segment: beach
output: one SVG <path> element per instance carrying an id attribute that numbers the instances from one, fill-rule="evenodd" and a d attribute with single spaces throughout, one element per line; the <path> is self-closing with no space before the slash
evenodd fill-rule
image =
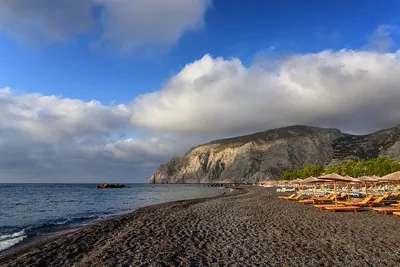
<path id="1" fill-rule="evenodd" d="M 26 248 L 12 250 L 0 257 L 0 266 L 195 266 L 333 266 L 400 266 L 400 260 L 400 218 L 392 215 L 381 215 L 368 211 L 331 213 L 317 210 L 311 205 L 300 205 L 299 203 L 279 200 L 275 188 L 266 188 L 254 186 L 243 186 L 235 188 L 233 192 L 214 197 L 172 202 L 140 208 L 131 213 L 102 221 L 66 234 L 42 241 Z"/>

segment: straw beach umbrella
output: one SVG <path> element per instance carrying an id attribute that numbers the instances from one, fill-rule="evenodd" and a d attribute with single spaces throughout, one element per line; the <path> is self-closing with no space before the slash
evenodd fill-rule
<path id="1" fill-rule="evenodd" d="M 389 174 L 377 179 L 379 181 L 391 183 L 400 182 L 400 172 L 398 172 L 400 171 Z"/>
<path id="2" fill-rule="evenodd" d="M 379 181 L 380 177 L 375 175 L 373 175 L 369 177 L 375 179 L 375 181 L 373 183 L 374 187 L 373 185 L 373 188 L 376 193 L 378 193 L 377 188 L 377 182 Z"/>
<path id="3" fill-rule="evenodd" d="M 366 198 L 368 195 L 368 188 L 367 183 L 373 183 L 377 181 L 378 180 L 372 177 L 367 176 L 364 176 L 357 178 L 362 182 L 364 183 L 365 187 Z"/>
<path id="4" fill-rule="evenodd" d="M 352 181 L 348 183 L 348 199 L 350 202 L 350 195 L 351 187 L 350 189 L 351 183 L 362 183 L 362 181 L 360 179 L 348 176 L 345 177 L 348 178 L 352 180 Z"/>
<path id="5" fill-rule="evenodd" d="M 330 182 L 327 180 L 319 179 L 314 177 L 310 177 L 305 179 L 300 183 L 305 184 L 313 184 L 312 198 L 313 196 L 314 198 L 315 190 L 315 184 L 317 183 Z"/>
<path id="6" fill-rule="evenodd" d="M 293 184 L 297 184 L 298 186 L 298 191 L 300 191 L 300 184 L 303 180 L 298 178 L 298 179 L 293 180 L 292 182 Z"/>
<path id="7" fill-rule="evenodd" d="M 400 181 L 400 172 L 398 172 L 400 171 L 389 174 L 377 179 L 379 181 L 389 181 L 387 182 L 396 181 Z"/>
<path id="8" fill-rule="evenodd" d="M 336 201 L 337 203 L 337 196 L 336 183 L 339 182 L 345 182 L 349 183 L 350 182 L 354 182 L 354 180 L 353 178 L 349 178 L 339 175 L 335 173 L 331 173 L 333 174 L 326 174 L 319 177 L 316 179 L 319 179 L 333 181 L 334 185 L 335 202 Z"/>

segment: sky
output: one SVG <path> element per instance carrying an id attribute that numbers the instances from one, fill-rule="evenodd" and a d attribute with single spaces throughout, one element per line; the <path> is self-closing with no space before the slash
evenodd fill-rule
<path id="1" fill-rule="evenodd" d="M 400 98 L 400 30 L 399 1 L 318 1 L 292 1 L 162 0 L 0 0 L 0 182 L 48 182 L 55 183 L 146 182 L 159 166 L 193 146 L 219 138 L 229 137 L 292 125 L 304 125 L 338 128 L 347 133 L 363 134 L 398 125 L 400 121 L 400 110 L 397 103 Z"/>

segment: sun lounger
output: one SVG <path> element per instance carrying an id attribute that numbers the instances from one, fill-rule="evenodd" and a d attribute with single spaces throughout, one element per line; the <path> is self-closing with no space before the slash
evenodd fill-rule
<path id="1" fill-rule="evenodd" d="M 365 206 L 371 201 L 372 197 L 368 197 L 364 198 L 364 199 L 360 201 L 346 202 L 338 202 L 336 203 L 344 205 L 349 206 Z"/>
<path id="2" fill-rule="evenodd" d="M 316 204 L 323 203 L 332 202 L 335 200 L 333 199 L 314 199 L 314 203 L 318 203 Z"/>
<path id="3" fill-rule="evenodd" d="M 394 193 L 390 196 L 396 198 L 400 197 L 400 191 L 396 193 Z"/>
<path id="4" fill-rule="evenodd" d="M 309 199 L 300 200 L 299 203 L 300 203 L 304 205 L 305 204 L 314 204 L 315 199 L 313 198 Z"/>
<path id="5" fill-rule="evenodd" d="M 374 200 L 375 201 L 371 201 L 367 204 L 371 207 L 377 205 L 385 205 L 385 203 L 383 201 L 384 197 L 380 197 Z"/>
<path id="6" fill-rule="evenodd" d="M 320 210 L 322 210 L 327 207 L 345 207 L 344 205 L 328 204 L 321 204 L 319 205 L 314 205 L 314 207 Z"/>
<path id="7" fill-rule="evenodd" d="M 384 199 L 391 199 L 392 193 L 389 192 L 385 194 L 382 196 Z"/>
<path id="8" fill-rule="evenodd" d="M 400 208 L 373 208 L 372 210 L 378 213 L 388 214 L 391 213 L 396 212 L 400 212 Z"/>
<path id="9" fill-rule="evenodd" d="M 382 205 L 385 205 L 396 204 L 398 203 L 394 200 L 384 200 L 386 199 L 382 200 Z"/>
<path id="10" fill-rule="evenodd" d="M 304 194 L 298 194 L 296 197 L 288 199 L 286 200 L 296 200 L 296 201 L 301 199 L 303 195 Z"/>
<path id="11" fill-rule="evenodd" d="M 330 193 L 329 195 L 322 197 L 328 199 L 334 196 L 334 193 Z"/>
<path id="12" fill-rule="evenodd" d="M 325 207 L 325 209 L 332 212 L 341 211 L 352 211 L 356 212 L 360 207 L 356 206 L 332 206 L 330 207 Z"/>
<path id="13" fill-rule="evenodd" d="M 338 199 L 344 199 L 349 195 L 345 193 L 340 195 L 339 195 L 335 198 Z"/>
<path id="14" fill-rule="evenodd" d="M 335 201 L 335 195 L 332 195 L 328 198 L 316 198 L 314 199 L 314 203 L 322 203 L 331 202 Z"/>
<path id="15" fill-rule="evenodd" d="M 391 206 L 396 207 L 400 207 L 400 203 L 395 203 L 397 204 L 391 204 Z"/>
<path id="16" fill-rule="evenodd" d="M 400 216 L 400 212 L 393 212 L 393 216 L 394 215 Z"/>
<path id="17" fill-rule="evenodd" d="M 291 198 L 293 198 L 297 195 L 295 194 L 293 194 L 289 196 L 279 196 L 279 199 L 284 200 Z"/>

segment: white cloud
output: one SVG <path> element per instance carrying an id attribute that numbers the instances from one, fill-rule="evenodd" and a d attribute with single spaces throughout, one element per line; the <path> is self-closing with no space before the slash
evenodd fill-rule
<path id="1" fill-rule="evenodd" d="M 9 33 L 15 38 L 23 42 L 28 42 L 31 44 L 42 44 L 46 42 L 62 42 L 71 36 L 85 33 L 90 30 L 94 23 L 92 4 L 86 0 L 37 0 L 33 1 L 17 0 L 0 0 L 0 30 Z"/>
<path id="2" fill-rule="evenodd" d="M 186 66 L 176 75 L 170 79 L 162 90 L 140 96 L 127 105 L 103 105 L 96 101 L 84 102 L 79 100 L 36 94 L 15 95 L 9 87 L 0 90 L 0 182 L 9 181 L 51 181 L 70 182 L 107 181 L 145 181 L 159 164 L 195 145 L 216 139 L 289 125 L 300 124 L 339 128 L 347 132 L 366 133 L 396 125 L 400 122 L 400 112 L 398 108 L 400 73 L 400 52 L 386 53 L 342 50 L 291 56 L 276 62 L 268 62 L 268 69 L 256 65 L 246 68 L 239 59 L 214 58 L 208 55 Z"/>
<path id="3" fill-rule="evenodd" d="M 395 35 L 399 33 L 399 28 L 394 26 L 388 25 L 379 25 L 376 30 L 371 36 L 369 39 L 368 46 L 372 50 L 384 53 L 389 51 L 389 50 L 395 46 L 395 42 L 393 38 L 393 35 Z"/>
<path id="4" fill-rule="evenodd" d="M 145 1 L 137 0 L 128 1 L 124 0 L 98 0 L 104 7 L 102 18 L 103 31 L 102 36 L 102 41 L 116 47 L 121 53 L 126 53 L 136 49 L 143 49 L 148 50 L 147 47 L 169 46 L 175 44 L 178 40 L 185 32 L 198 29 L 202 27 L 204 23 L 204 16 L 206 11 L 211 5 L 211 0 L 171 0 L 165 1 L 149 0 Z"/>
<path id="5" fill-rule="evenodd" d="M 184 33 L 201 28 L 204 24 L 204 18 L 206 11 L 211 5 L 211 0 L 111 0 L 37 0 L 33 1 L 17 0 L 0 0 L 0 30 L 9 34 L 20 41 L 36 45 L 41 45 L 50 42 L 63 42 L 74 36 L 81 34 L 95 34 L 99 28 L 101 36 L 97 36 L 97 44 L 116 49 L 122 53 L 128 53 L 138 50 L 149 52 L 155 48 L 167 48 L 176 43 Z M 101 10 L 101 16 L 96 16 L 96 9 Z"/>
<path id="6" fill-rule="evenodd" d="M 303 124 L 339 127 L 349 131 L 366 132 L 395 125 L 400 122 L 400 116 L 396 102 L 400 95 L 398 88 L 400 81 L 400 71 L 399 52 L 382 54 L 374 52 L 344 50 L 336 52 L 326 51 L 318 53 L 292 56 L 275 63 L 273 68 L 265 69 L 255 66 L 245 68 L 239 59 L 212 58 L 209 54 L 197 61 L 188 65 L 174 77 L 170 79 L 166 86 L 160 91 L 139 96 L 134 102 L 132 120 L 133 125 L 151 130 L 166 130 L 190 133 L 196 132 L 234 134 L 272 128 L 286 125 Z"/>
<path id="7" fill-rule="evenodd" d="M 0 92 L 0 170 L 0 182 L 33 182 L 36 176 L 41 181 L 75 182 L 88 181 L 145 181 L 156 166 L 164 161 L 177 152 L 175 144 L 164 138 L 152 137 L 121 139 L 120 135 L 132 133 L 133 129 L 129 121 L 131 112 L 129 106 L 123 105 L 105 106 L 96 101 L 84 102 L 77 100 L 37 94 L 14 95 L 10 88 L 2 88 Z"/>
<path id="8" fill-rule="evenodd" d="M 29 135 L 36 139 L 48 141 L 72 140 L 77 136 L 90 136 L 98 134 L 103 135 L 113 131 L 124 130 L 129 124 L 129 109 L 126 105 L 104 106 L 96 101 L 84 102 L 72 99 L 63 99 L 56 96 L 43 96 L 39 94 L 28 94 L 17 96 L 13 95 L 9 89 L 3 89 L 6 93 L 0 95 L 0 124 L 4 127 L 20 131 Z"/>

